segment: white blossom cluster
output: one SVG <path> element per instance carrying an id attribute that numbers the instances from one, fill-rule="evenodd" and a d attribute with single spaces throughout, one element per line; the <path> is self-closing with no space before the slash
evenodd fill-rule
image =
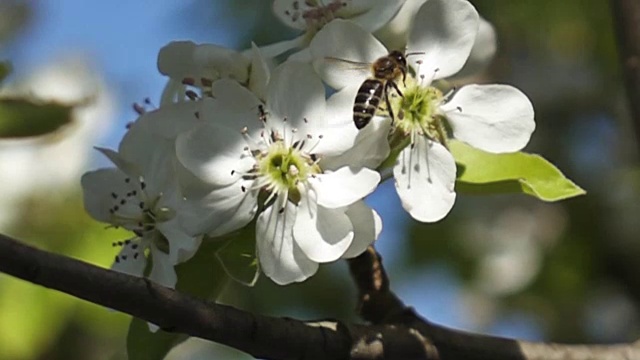
<path id="1" fill-rule="evenodd" d="M 123 138 L 117 151 L 99 148 L 117 167 L 91 171 L 82 177 L 86 210 L 96 219 L 134 232 L 134 238 L 118 243 L 122 246 L 112 269 L 141 276 L 150 257 L 152 262 L 149 278 L 173 288 L 177 280 L 174 266 L 191 258 L 201 244 L 249 226 L 255 226 L 257 259 L 263 273 L 279 285 L 303 281 L 317 272 L 319 264 L 357 256 L 377 239 L 382 229 L 381 217 L 362 200 L 376 189 L 387 169 L 392 174 L 403 206 L 417 221 L 435 222 L 446 216 L 455 202 L 456 163 L 446 144 L 450 136 L 484 151 L 498 153 L 519 151 L 527 144 L 535 127 L 532 104 L 522 92 L 508 85 L 467 85 L 455 90 L 442 88 L 443 80 L 470 66 L 487 63 L 495 50 L 494 31 L 467 0 L 273 0 L 273 11 L 284 23 L 303 32 L 298 38 L 241 52 L 210 44 L 198 45 L 188 41 L 172 42 L 159 51 L 158 70 L 170 78 L 158 109 L 142 113 Z M 373 77 L 371 64 L 395 49 L 406 55 L 406 74 L 393 80 L 368 125 L 359 130 L 354 124 L 354 101 L 364 81 Z M 274 57 L 287 60 L 273 67 Z"/>

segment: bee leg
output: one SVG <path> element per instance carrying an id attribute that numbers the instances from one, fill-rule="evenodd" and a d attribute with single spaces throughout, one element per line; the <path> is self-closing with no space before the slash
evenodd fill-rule
<path id="1" fill-rule="evenodd" d="M 392 86 L 399 96 L 404 97 L 402 92 L 400 90 L 396 83 L 394 81 L 390 81 L 387 83 L 391 85 L 389 86 Z"/>
<path id="2" fill-rule="evenodd" d="M 389 97 L 389 90 L 390 84 L 394 84 L 395 87 L 395 84 L 391 81 L 390 81 L 385 84 L 384 89 L 384 96 L 387 109 L 387 113 L 388 112 L 391 119 L 391 123 L 393 124 L 395 119 L 391 104 Z"/>

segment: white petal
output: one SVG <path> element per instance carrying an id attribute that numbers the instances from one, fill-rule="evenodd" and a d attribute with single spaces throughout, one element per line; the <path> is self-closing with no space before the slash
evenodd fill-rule
<path id="1" fill-rule="evenodd" d="M 429 140 L 422 136 L 416 136 L 414 146 L 407 146 L 401 153 L 393 170 L 396 183 L 396 189 L 405 210 L 409 212 L 414 219 L 424 222 L 435 222 L 446 216 L 454 204 L 456 195 L 454 189 L 456 174 L 456 165 L 453 157 L 446 148 L 439 143 Z"/>
<path id="2" fill-rule="evenodd" d="M 469 85 L 461 88 L 448 103 L 442 106 L 442 110 L 446 111 L 448 120 L 453 130 L 454 137 L 479 149 L 494 153 L 513 152 L 520 150 L 527 144 L 535 128 L 533 107 L 527 96 L 519 90 L 511 86 L 505 85 Z"/>
<path id="3" fill-rule="evenodd" d="M 365 168 L 354 168 L 349 166 L 345 166 L 333 172 L 321 174 L 309 179 L 309 183 L 317 194 L 317 200 L 319 205 L 332 209 L 347 206 L 365 197 L 375 190 L 380 180 L 380 176 L 378 172 Z"/>
<path id="4" fill-rule="evenodd" d="M 301 133 L 313 132 L 313 128 L 322 127 L 324 122 L 325 106 L 325 91 L 321 81 L 310 64 L 292 61 L 288 61 L 275 69 L 267 90 L 267 97 L 266 101 L 269 114 L 267 125 L 274 130 L 282 132 L 281 122 L 285 118 L 291 129 L 297 129 Z"/>
<path id="5" fill-rule="evenodd" d="M 297 207 L 286 200 L 283 211 L 281 212 L 282 207 L 272 205 L 265 209 L 258 217 L 256 225 L 256 233 L 258 254 L 261 268 L 266 275 L 278 284 L 283 285 L 295 282 L 302 282 L 317 272 L 319 263 L 314 262 L 307 257 L 293 239 L 293 227 L 295 222 Z"/>
<path id="6" fill-rule="evenodd" d="M 107 157 L 118 169 L 127 174 L 131 176 L 140 176 L 142 173 L 142 169 L 135 164 L 133 164 L 125 159 L 116 151 L 106 148 L 96 147 L 94 148 Z"/>
<path id="7" fill-rule="evenodd" d="M 286 40 L 260 47 L 260 50 L 265 57 L 269 58 L 273 58 L 278 56 L 290 50 L 306 46 L 309 40 L 305 33 L 300 36 L 290 40 Z"/>
<path id="8" fill-rule="evenodd" d="M 307 28 L 307 24 L 303 16 L 303 12 L 307 11 L 311 8 L 304 1 L 294 0 L 274 0 L 272 9 L 277 18 L 289 27 L 300 30 L 304 30 Z"/>
<path id="9" fill-rule="evenodd" d="M 263 128 L 259 122 L 259 107 L 262 103 L 258 97 L 248 89 L 240 84 L 236 81 L 228 79 L 222 79 L 215 82 L 212 87 L 212 91 L 216 97 L 214 100 L 205 99 L 201 107 L 201 119 L 205 122 L 210 122 L 216 125 L 221 125 L 233 129 L 241 130 L 244 126 L 250 129 Z"/>
<path id="10" fill-rule="evenodd" d="M 320 263 L 330 262 L 339 259 L 344 253 L 352 242 L 354 234 L 352 225 L 348 216 L 344 213 L 344 209 L 328 209 L 318 205 L 315 198 L 314 190 L 310 190 L 301 196 L 293 231 L 295 241 L 300 247 L 306 256 L 313 261 Z"/>
<path id="11" fill-rule="evenodd" d="M 133 166 L 136 170 L 135 172 L 129 171 L 125 171 L 132 176 L 138 175 L 143 177 L 146 183 L 146 193 L 153 196 L 165 191 L 173 179 L 174 144 L 173 140 L 166 139 L 152 132 L 148 131 L 148 127 L 141 123 L 134 123 L 124 136 L 119 147 L 119 153 L 122 159 Z"/>
<path id="12" fill-rule="evenodd" d="M 359 201 L 349 206 L 346 210 L 346 214 L 349 218 L 354 228 L 354 238 L 350 246 L 342 257 L 345 258 L 352 258 L 357 256 L 364 252 L 370 244 L 377 240 L 382 230 L 382 221 L 377 212 L 365 204 L 364 201 Z"/>
<path id="13" fill-rule="evenodd" d="M 179 136 L 176 141 L 176 154 L 182 165 L 203 181 L 216 187 L 221 187 L 229 185 L 237 181 L 242 176 L 241 174 L 249 170 L 255 161 L 252 156 L 248 156 L 244 148 L 246 144 L 239 130 L 232 130 L 228 128 L 211 124 L 203 124 L 190 131 Z"/>
<path id="14" fill-rule="evenodd" d="M 97 170 L 88 172 L 83 175 L 81 179 L 81 183 L 83 191 L 83 198 L 85 210 L 95 219 L 103 222 L 112 223 L 112 216 L 109 210 L 116 204 L 112 194 L 125 194 L 131 191 L 129 186 L 124 181 L 129 177 L 118 169 L 112 168 L 104 168 Z"/>
<path id="15" fill-rule="evenodd" d="M 190 259 L 195 254 L 199 247 L 201 242 L 201 236 L 192 236 L 183 229 L 177 217 L 172 220 L 156 224 L 156 229 L 166 238 L 169 243 L 169 260 L 171 264 L 176 265 L 184 262 Z"/>
<path id="16" fill-rule="evenodd" d="M 143 128 L 145 132 L 158 136 L 165 139 L 174 140 L 179 134 L 189 130 L 201 122 L 197 114 L 201 111 L 201 107 L 209 101 L 208 99 L 204 101 L 187 101 L 167 104 L 156 110 L 145 113 L 134 123 L 132 127 L 136 126 Z M 120 146 L 120 151 L 123 151 L 123 147 L 130 145 L 136 147 L 137 143 L 127 144 L 123 141 Z"/>
<path id="17" fill-rule="evenodd" d="M 149 275 L 149 279 L 163 286 L 171 288 L 175 288 L 175 284 L 177 283 L 177 275 L 173 266 L 170 260 L 169 255 L 159 250 L 155 245 L 151 244 L 150 247 L 150 252 L 153 262 L 151 271 Z"/>
<path id="18" fill-rule="evenodd" d="M 469 57 L 463 68 L 456 75 L 456 77 L 472 76 L 486 69 L 493 59 L 497 50 L 497 37 L 495 29 L 492 24 L 480 16 L 478 32 Z"/>
<path id="19" fill-rule="evenodd" d="M 360 133 L 353 123 L 353 106 L 356 94 L 360 85 L 359 83 L 354 86 L 350 86 L 333 94 L 327 101 L 326 114 L 325 112 L 326 126 L 322 133 L 323 137 L 317 144 L 314 149 L 313 153 L 322 154 L 323 158 L 327 156 L 337 156 L 352 148 L 354 145 L 357 137 L 359 137 Z M 358 162 L 353 163 L 358 166 Z"/>
<path id="20" fill-rule="evenodd" d="M 338 90 L 350 85 L 362 83 L 367 78 L 371 76 L 370 64 L 380 57 L 388 55 L 388 50 L 368 32 L 359 26 L 347 21 L 335 19 L 318 32 L 309 45 L 312 56 L 314 60 L 313 65 L 317 72 L 328 85 Z"/>
<path id="21" fill-rule="evenodd" d="M 251 57 L 251 69 L 248 88 L 261 99 L 265 99 L 266 95 L 266 90 L 270 75 L 270 70 L 261 53 L 260 49 L 252 42 Z"/>
<path id="22" fill-rule="evenodd" d="M 349 19 L 352 22 L 361 26 L 365 29 L 370 32 L 376 31 L 387 23 L 398 11 L 405 1 L 406 0 L 354 0 L 350 2 L 339 12 L 350 11 L 356 14 L 360 12 L 360 14 Z"/>
<path id="23" fill-rule="evenodd" d="M 120 251 L 111 267 L 112 270 L 134 276 L 142 277 L 147 261 L 144 253 L 145 249 L 140 238 L 136 238 L 125 241 Z"/>
<path id="24" fill-rule="evenodd" d="M 419 61 L 423 62 L 419 65 L 414 67 L 419 69 L 419 76 L 423 76 L 427 79 L 439 79 L 453 75 L 461 69 L 467 60 L 475 40 L 478 27 L 479 16 L 474 7 L 467 0 L 429 0 L 418 10 L 409 36 L 407 52 L 424 52 L 420 55 L 410 56 L 408 60 L 415 65 Z"/>
<path id="25" fill-rule="evenodd" d="M 180 220 L 184 227 L 188 229 L 189 233 L 194 235 L 206 233 L 212 237 L 220 236 L 243 227 L 249 223 L 255 215 L 257 208 L 257 192 L 246 189 L 251 186 L 251 182 L 242 180 L 226 187 L 214 190 L 205 196 L 192 199 L 186 200 L 181 209 Z M 242 190 L 244 185 L 245 191 Z"/>
<path id="26" fill-rule="evenodd" d="M 183 102 L 183 96 L 187 87 L 183 83 L 183 82 L 173 78 L 169 78 L 165 86 L 161 95 L 160 106 L 164 106 L 172 104 L 178 102 Z"/>
<path id="27" fill-rule="evenodd" d="M 168 44 L 160 49 L 157 64 L 160 73 L 180 81 L 188 75 L 193 69 L 192 57 L 197 45 L 190 41 L 175 41 Z"/>
<path id="28" fill-rule="evenodd" d="M 389 49 L 405 49 L 407 43 L 409 32 L 419 8 L 423 5 L 426 0 L 411 0 L 407 1 L 404 1 L 402 6 L 395 16 L 384 26 L 373 34 Z"/>
<path id="29" fill-rule="evenodd" d="M 346 165 L 361 167 L 376 168 L 389 154 L 390 149 L 387 141 L 390 125 L 390 118 L 374 117 L 365 128 L 358 130 L 353 123 L 353 105 L 359 84 L 344 88 L 332 95 L 327 102 L 327 118 L 329 122 L 328 126 L 329 130 L 324 138 L 328 140 L 337 136 L 332 136 L 334 132 L 343 134 L 339 137 L 339 141 L 331 144 L 335 149 L 348 149 L 336 155 L 326 152 L 329 156 L 323 157 L 321 164 L 323 169 L 334 170 Z"/>
<path id="30" fill-rule="evenodd" d="M 203 78 L 213 81 L 222 78 L 231 78 L 244 83 L 248 78 L 249 60 L 236 51 L 212 44 L 197 45 L 189 41 L 178 41 L 169 44 L 161 49 L 158 58 L 158 68 L 160 72 L 174 79 L 181 81 L 185 78 L 191 78 L 197 81 Z"/>
<path id="31" fill-rule="evenodd" d="M 211 44 L 204 44 L 196 47 L 193 54 L 193 60 L 197 67 L 200 71 L 196 74 L 211 80 L 215 80 L 219 78 L 230 78 L 244 83 L 248 80 L 248 76 L 250 61 L 237 51 Z"/>

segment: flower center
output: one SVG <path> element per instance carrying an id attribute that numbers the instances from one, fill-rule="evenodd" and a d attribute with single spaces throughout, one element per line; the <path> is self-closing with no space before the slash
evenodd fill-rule
<path id="1" fill-rule="evenodd" d="M 112 224 L 128 229 L 140 236 L 155 229 L 155 224 L 169 220 L 175 215 L 171 209 L 159 206 L 159 204 L 162 194 L 155 196 L 150 196 L 146 190 L 146 183 L 142 177 L 135 179 L 127 177 L 124 180 L 126 190 L 123 192 L 112 192 L 113 206 L 109 209 Z"/>
<path id="2" fill-rule="evenodd" d="M 402 96 L 392 97 L 392 107 L 396 115 L 395 120 L 395 128 L 405 135 L 425 135 L 444 144 L 446 141 L 446 132 L 442 115 L 440 112 L 440 106 L 445 99 L 443 93 L 438 89 L 431 86 L 423 87 L 414 78 L 408 78 L 407 83 Z"/>
<path id="3" fill-rule="evenodd" d="M 265 189 L 273 194 L 280 195 L 287 195 L 290 200 L 295 203 L 299 202 L 300 196 L 298 185 L 307 181 L 308 177 L 313 176 L 321 171 L 311 155 L 307 154 L 301 150 L 304 145 L 304 141 L 299 141 L 288 147 L 284 140 L 277 139 L 271 143 L 265 151 L 258 154 L 256 158 L 258 164 L 257 173 L 261 179 L 260 183 L 266 183 Z"/>

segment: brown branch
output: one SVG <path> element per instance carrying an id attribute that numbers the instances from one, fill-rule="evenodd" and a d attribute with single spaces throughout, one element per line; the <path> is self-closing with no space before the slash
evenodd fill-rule
<path id="1" fill-rule="evenodd" d="M 636 141 L 640 146 L 640 1 L 636 0 L 611 0 L 611 5 L 615 22 L 615 28 L 619 51 L 620 58 L 628 100 L 634 124 L 636 136 Z"/>
<path id="2" fill-rule="evenodd" d="M 535 343 L 504 338 L 475 334 L 454 330 L 431 323 L 421 317 L 411 308 L 404 305 L 390 289 L 390 282 L 382 264 L 382 259 L 373 246 L 370 246 L 365 253 L 349 261 L 350 270 L 359 291 L 359 312 L 364 319 L 375 324 L 401 326 L 412 329 L 428 340 L 428 352 L 436 354 L 436 359 L 500 360 L 605 360 L 640 359 L 640 343 L 605 346 L 591 345 L 571 345 L 548 343 Z"/>
<path id="3" fill-rule="evenodd" d="M 387 278 L 378 255 L 373 249 L 352 261 L 353 265 L 377 264 L 373 283 L 364 281 L 367 276 L 364 270 L 360 275 L 373 297 L 387 300 L 370 302 L 372 312 L 378 307 L 390 307 L 394 311 L 386 311 L 379 324 L 368 325 L 348 324 L 337 321 L 305 322 L 293 319 L 270 317 L 243 311 L 227 306 L 206 302 L 161 286 L 146 280 L 99 268 L 84 262 L 33 248 L 0 234 L 0 271 L 28 281 L 61 291 L 88 301 L 124 312 L 159 325 L 165 331 L 179 332 L 224 344 L 261 358 L 272 359 L 422 359 L 430 360 L 451 359 L 516 359 L 521 360 L 538 359 L 542 360 L 565 359 L 581 360 L 592 359 L 640 359 L 640 348 L 632 345 L 598 346 L 573 346 L 541 343 L 536 344 L 455 331 L 428 323 L 400 302 L 389 290 Z"/>

